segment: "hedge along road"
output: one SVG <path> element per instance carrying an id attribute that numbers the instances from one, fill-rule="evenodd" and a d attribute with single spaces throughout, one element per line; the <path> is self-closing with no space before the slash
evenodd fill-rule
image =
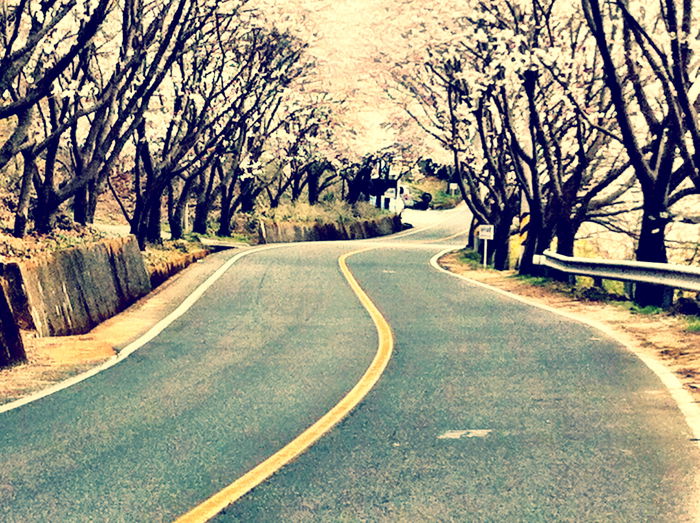
<path id="1" fill-rule="evenodd" d="M 682 520 L 693 493 L 693 471 L 699 462 L 683 419 L 656 377 L 627 352 L 588 329 L 432 272 L 426 263 L 443 242 L 419 248 L 415 243 L 448 237 L 462 227 L 459 213 L 446 213 L 452 223 L 396 240 L 407 245 L 381 242 L 387 248 L 356 254 L 347 263 L 394 329 L 397 350 L 382 379 L 358 409 L 305 454 L 235 504 L 220 520 L 377 519 L 505 520 L 532 519 Z M 278 450 L 335 405 L 363 374 L 378 347 L 374 327 L 336 268 L 337 256 L 358 248 L 357 244 L 300 245 L 260 252 L 241 260 L 185 315 L 126 361 L 72 388 L 0 416 L 3 438 L 0 450 L 0 503 L 5 521 L 129 520 L 171 520 L 216 492 Z"/>

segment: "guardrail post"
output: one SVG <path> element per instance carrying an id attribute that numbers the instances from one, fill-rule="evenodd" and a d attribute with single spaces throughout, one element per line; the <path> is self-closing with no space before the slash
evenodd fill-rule
<path id="1" fill-rule="evenodd" d="M 668 308 L 672 305 L 674 292 L 672 288 L 660 285 L 640 282 L 635 285 L 634 300 L 639 306 L 657 306 L 663 308 Z"/>

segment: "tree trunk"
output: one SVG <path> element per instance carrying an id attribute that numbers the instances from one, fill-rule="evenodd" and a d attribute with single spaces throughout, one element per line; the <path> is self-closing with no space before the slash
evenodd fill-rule
<path id="1" fill-rule="evenodd" d="M 37 189 L 37 204 L 35 212 L 35 227 L 37 231 L 43 234 L 48 234 L 53 228 L 55 215 L 61 203 L 58 197 L 54 186 L 55 174 L 55 166 L 59 142 L 58 138 L 48 145 L 46 154 L 43 183 Z"/>
<path id="2" fill-rule="evenodd" d="M 245 213 L 250 213 L 254 211 L 256 197 L 257 199 L 258 194 L 255 190 L 254 184 L 251 178 L 245 178 L 239 182 L 240 193 L 239 198 L 240 212 Z"/>
<path id="3" fill-rule="evenodd" d="M 86 223 L 93 224 L 95 220 L 96 209 L 100 197 L 104 192 L 106 184 L 106 175 L 100 175 L 99 179 L 90 183 L 89 186 L 86 213 Z"/>
<path id="4" fill-rule="evenodd" d="M 232 205 L 234 196 L 232 190 L 222 192 L 221 206 L 219 223 L 219 227 L 217 233 L 220 236 L 230 236 L 231 232 L 232 210 Z"/>
<path id="5" fill-rule="evenodd" d="M 208 230 L 208 221 L 210 210 L 210 204 L 207 198 L 202 199 L 198 199 L 195 208 L 195 214 L 193 224 L 193 232 L 200 234 L 207 234 Z"/>
<path id="6" fill-rule="evenodd" d="M 31 190 L 34 177 L 36 173 L 36 166 L 35 157 L 29 152 L 22 153 L 24 163 L 22 179 L 19 197 L 16 211 L 13 231 L 13 235 L 18 238 L 23 238 L 26 234 L 28 221 L 29 207 L 31 196 Z"/>
<path id="7" fill-rule="evenodd" d="M 185 183 L 174 207 L 174 210 L 172 214 L 169 218 L 172 239 L 179 239 L 184 236 L 185 228 L 185 217 L 191 191 L 194 183 L 195 177 L 190 177 Z"/>
<path id="8" fill-rule="evenodd" d="M 35 227 L 37 231 L 42 234 L 48 234 L 53 230 L 55 217 L 61 202 L 58 199 L 54 191 L 50 190 L 48 195 L 44 195 L 40 201 L 35 212 Z"/>
<path id="9" fill-rule="evenodd" d="M 161 243 L 162 241 L 161 231 L 162 205 L 162 191 L 161 193 L 153 197 L 148 209 L 147 234 L 146 238 L 149 243 Z"/>
<path id="10" fill-rule="evenodd" d="M 571 258 L 574 254 L 575 237 L 577 228 L 573 221 L 564 217 L 560 217 L 556 227 L 557 249 L 557 253 Z M 558 271 L 552 271 L 552 275 L 556 280 L 571 284 L 575 284 L 575 276 L 566 272 Z"/>
<path id="11" fill-rule="evenodd" d="M 292 174 L 293 178 L 291 185 L 291 202 L 297 202 L 301 196 L 303 190 L 303 186 L 301 176 L 297 171 Z"/>
<path id="12" fill-rule="evenodd" d="M 136 203 L 138 208 L 134 215 L 135 219 L 132 225 L 132 233 L 136 235 L 140 247 L 143 249 L 147 243 L 162 243 L 161 230 L 161 219 L 162 191 L 157 196 L 155 192 L 147 194 L 140 203 Z"/>
<path id="13" fill-rule="evenodd" d="M 474 250 L 476 249 L 476 229 L 479 224 L 475 218 L 471 219 L 468 231 L 468 237 L 466 247 L 467 248 Z"/>
<path id="14" fill-rule="evenodd" d="M 539 236 L 541 232 L 543 224 L 543 218 L 539 202 L 529 202 L 530 206 L 530 219 L 523 253 L 520 262 L 518 272 L 522 275 L 540 275 L 542 271 L 540 267 L 534 264 L 533 259 L 535 254 L 538 254 L 539 242 Z"/>
<path id="15" fill-rule="evenodd" d="M 563 220 L 557 225 L 556 237 L 557 239 L 557 253 L 566 256 L 572 257 L 574 254 L 575 236 L 576 232 L 574 224 Z"/>
<path id="16" fill-rule="evenodd" d="M 496 270 L 505 270 L 509 268 L 510 238 L 510 230 L 513 217 L 505 212 L 494 226 L 494 239 L 491 243 L 493 247 L 492 251 L 493 257 L 493 265 Z"/>
<path id="17" fill-rule="evenodd" d="M 27 360 L 22 338 L 4 289 L 0 284 L 0 368 L 25 361 Z"/>
<path id="18" fill-rule="evenodd" d="M 320 193 L 319 189 L 320 175 L 318 175 L 314 172 L 314 168 L 311 168 L 308 177 L 307 189 L 308 191 L 308 203 L 311 205 L 316 205 L 319 200 Z"/>
<path id="19" fill-rule="evenodd" d="M 659 263 L 668 263 L 665 239 L 665 229 L 668 222 L 667 211 L 663 195 L 655 195 L 645 194 L 642 224 L 636 254 L 637 261 Z M 641 306 L 649 306 L 666 307 L 671 304 L 673 290 L 664 286 L 646 283 L 639 283 L 635 285 L 634 301 Z"/>
<path id="20" fill-rule="evenodd" d="M 208 218 L 213 204 L 216 197 L 215 182 L 217 172 L 220 168 L 220 164 L 216 161 L 209 171 L 202 173 L 202 187 L 204 190 L 199 192 L 195 209 L 195 213 L 193 227 L 193 231 L 200 234 L 207 234 Z"/>
<path id="21" fill-rule="evenodd" d="M 87 224 L 87 212 L 88 200 L 87 187 L 83 187 L 75 193 L 73 203 L 73 217 L 74 221 L 83 225 Z"/>

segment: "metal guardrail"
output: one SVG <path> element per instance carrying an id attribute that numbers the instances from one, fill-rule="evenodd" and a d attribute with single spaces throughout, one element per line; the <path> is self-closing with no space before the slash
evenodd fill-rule
<path id="1" fill-rule="evenodd" d="M 656 284 L 686 290 L 700 292 L 700 268 L 681 265 L 628 261 L 567 257 L 546 250 L 543 255 L 537 255 L 533 260 L 535 264 L 549 267 L 567 273 L 597 278 Z"/>

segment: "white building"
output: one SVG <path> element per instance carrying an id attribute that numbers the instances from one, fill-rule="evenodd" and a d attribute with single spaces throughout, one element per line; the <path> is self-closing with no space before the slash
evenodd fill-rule
<path id="1" fill-rule="evenodd" d="M 379 195 L 369 197 L 369 201 L 378 208 L 384 209 L 399 214 L 412 200 L 407 186 L 401 183 L 398 176 L 393 175 L 390 164 L 385 164 L 378 169 L 377 175 L 373 177 L 373 181 L 386 187 L 385 191 Z"/>

